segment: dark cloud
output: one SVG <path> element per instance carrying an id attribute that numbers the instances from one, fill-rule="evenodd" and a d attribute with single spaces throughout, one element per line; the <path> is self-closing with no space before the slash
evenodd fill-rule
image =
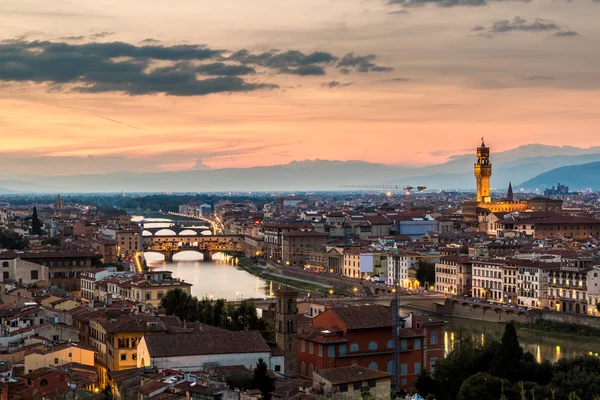
<path id="1" fill-rule="evenodd" d="M 396 10 L 388 12 L 388 14 L 393 15 L 405 15 L 409 14 L 409 12 L 405 10 Z"/>
<path id="2" fill-rule="evenodd" d="M 421 7 L 430 4 L 436 5 L 442 7 L 467 6 L 483 6 L 487 5 L 486 0 L 389 0 L 388 4 L 393 5 L 400 5 L 404 7 Z"/>
<path id="3" fill-rule="evenodd" d="M 389 81 L 394 82 L 407 82 L 411 80 L 412 79 L 407 78 L 403 78 L 399 77 L 398 78 L 394 78 L 389 80 Z"/>
<path id="4" fill-rule="evenodd" d="M 46 83 L 54 90 L 73 90 L 90 93 L 117 91 L 132 95 L 160 93 L 183 96 L 227 92 L 236 92 L 278 88 L 275 84 L 246 81 L 243 76 L 258 75 L 257 67 L 262 71 L 303 76 L 326 76 L 328 66 L 337 66 L 343 72 L 352 68 L 362 72 L 388 72 L 393 68 L 375 65 L 375 55 L 359 56 L 349 53 L 341 59 L 330 53 L 321 51 L 306 53 L 295 50 L 280 52 L 275 50 L 261 53 L 252 53 L 247 50 L 241 50 L 233 53 L 200 45 L 181 45 L 167 46 L 151 44 L 138 46 L 121 42 L 72 44 L 63 42 L 13 40 L 0 42 L 0 81 Z"/>
<path id="5" fill-rule="evenodd" d="M 577 32 L 573 31 L 559 31 L 554 34 L 554 36 L 559 37 L 570 37 L 579 36 L 579 34 Z"/>
<path id="6" fill-rule="evenodd" d="M 323 83 L 321 86 L 329 88 L 336 88 L 349 86 L 353 84 L 353 82 L 343 83 L 341 83 L 337 81 L 331 81 L 329 82 Z"/>
<path id="7" fill-rule="evenodd" d="M 76 41 L 85 39 L 85 36 L 79 35 L 81 36 L 69 36 L 59 38 L 62 40 L 72 40 Z"/>
<path id="8" fill-rule="evenodd" d="M 252 74 L 256 73 L 255 69 L 251 67 L 244 65 L 231 65 L 225 64 L 221 62 L 206 64 L 198 66 L 197 69 L 198 72 L 205 75 L 226 76 L 236 76 Z"/>
<path id="9" fill-rule="evenodd" d="M 355 55 L 354 53 L 348 53 L 341 59 L 337 65 L 338 68 L 341 68 L 340 73 L 342 70 L 348 70 L 350 67 L 355 69 L 360 72 L 388 72 L 393 71 L 393 68 L 389 67 L 378 66 L 373 62 L 376 58 L 375 54 L 371 54 L 364 56 Z M 348 71 L 343 73 L 350 72 Z"/>
<path id="10" fill-rule="evenodd" d="M 211 168 L 211 167 L 203 162 L 203 159 L 197 159 L 194 166 L 190 169 L 197 170 L 210 170 Z"/>
<path id="11" fill-rule="evenodd" d="M 114 35 L 114 32 L 110 32 L 105 31 L 97 33 L 96 33 L 89 35 L 90 39 L 97 39 L 106 37 L 112 35 Z"/>
<path id="12" fill-rule="evenodd" d="M 281 68 L 280 71 L 282 73 L 298 75 L 302 76 L 315 75 L 326 75 L 326 71 L 322 66 L 316 65 L 303 65 L 305 66 L 300 66 L 296 68 Z"/>
<path id="13" fill-rule="evenodd" d="M 429 4 L 436 5 L 440 7 L 447 7 L 464 6 L 471 7 L 486 6 L 490 2 L 509 1 L 507 0 L 388 0 L 387 3 L 391 5 L 406 7 L 421 7 L 425 6 Z M 525 2 L 529 2 L 532 0 L 512 0 L 514 1 Z"/>
<path id="14" fill-rule="evenodd" d="M 471 27 L 471 31 L 484 31 L 486 28 L 484 26 L 480 25 L 475 25 L 472 29 Z"/>
<path id="15" fill-rule="evenodd" d="M 152 38 L 147 38 L 143 40 L 139 43 L 148 44 L 156 44 L 160 43 L 160 41 Z"/>
<path id="16" fill-rule="evenodd" d="M 341 68 L 339 71 L 340 73 L 344 74 L 348 74 L 352 71 L 350 69 L 346 68 Z"/>
<path id="17" fill-rule="evenodd" d="M 489 31 L 496 34 L 516 31 L 535 32 L 556 30 L 560 29 L 558 25 L 551 21 L 538 18 L 532 20 L 528 20 L 518 16 L 511 20 L 503 20 L 495 22 L 493 24 Z"/>

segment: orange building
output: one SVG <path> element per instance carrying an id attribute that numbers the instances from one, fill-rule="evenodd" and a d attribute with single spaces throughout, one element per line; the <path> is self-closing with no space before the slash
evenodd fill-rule
<path id="1" fill-rule="evenodd" d="M 432 371 L 438 361 L 444 357 L 443 330 L 444 322 L 425 320 L 411 314 L 401 320 L 403 325 L 394 341 L 392 330 L 392 311 L 390 307 L 378 305 L 367 306 L 341 306 L 328 309 L 314 318 L 311 323 L 299 327 L 297 356 L 298 360 L 298 377 L 310 379 L 315 371 L 355 365 L 376 370 L 394 373 L 397 367 L 399 374 L 399 387 L 409 391 L 414 390 L 414 382 L 423 368 Z M 399 366 L 394 367 L 393 354 L 395 345 L 400 349 Z"/>

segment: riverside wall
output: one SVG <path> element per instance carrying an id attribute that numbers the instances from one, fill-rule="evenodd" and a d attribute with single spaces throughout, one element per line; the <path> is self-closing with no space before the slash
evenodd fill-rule
<path id="1" fill-rule="evenodd" d="M 544 321 L 567 324 L 587 326 L 594 328 L 600 328 L 600 318 L 582 314 L 565 313 L 548 310 L 519 310 L 485 304 L 475 303 L 452 299 L 447 299 L 443 304 L 439 303 L 435 303 L 433 311 L 437 314 L 489 322 L 496 322 L 500 323 L 515 322 L 529 324 Z"/>

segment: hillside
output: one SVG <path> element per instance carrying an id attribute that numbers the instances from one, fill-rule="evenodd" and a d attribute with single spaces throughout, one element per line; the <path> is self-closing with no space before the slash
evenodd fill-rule
<path id="1" fill-rule="evenodd" d="M 530 189 L 538 189 L 542 190 L 549 187 L 556 186 L 558 182 L 569 186 L 570 190 L 580 190 L 588 188 L 595 190 L 600 190 L 600 162 L 593 162 L 584 164 L 561 167 L 543 173 L 527 181 L 520 185 L 521 188 Z"/>

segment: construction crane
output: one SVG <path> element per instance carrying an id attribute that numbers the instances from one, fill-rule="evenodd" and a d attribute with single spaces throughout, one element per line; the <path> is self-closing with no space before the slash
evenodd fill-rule
<path id="1" fill-rule="evenodd" d="M 418 186 L 414 187 L 409 185 L 405 186 L 399 185 L 344 185 L 339 187 L 347 188 L 368 189 L 373 189 L 393 191 L 404 191 L 407 196 L 408 200 L 407 199 L 408 204 L 407 208 L 410 213 L 412 205 L 411 200 L 412 191 L 415 189 L 421 192 L 427 188 L 424 186 Z"/>

